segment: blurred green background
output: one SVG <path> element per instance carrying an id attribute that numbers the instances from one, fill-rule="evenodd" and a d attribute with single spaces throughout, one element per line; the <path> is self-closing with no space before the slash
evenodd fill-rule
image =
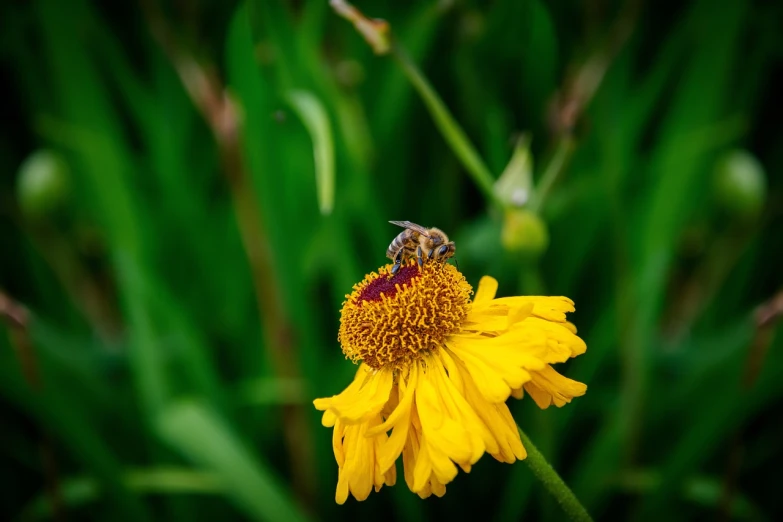
<path id="1" fill-rule="evenodd" d="M 539 411 L 531 400 L 511 401 L 513 415 L 597 520 L 781 520 L 783 506 L 778 477 L 783 460 L 783 341 L 774 328 L 783 308 L 783 203 L 782 4 L 762 1 L 621 2 L 602 0 L 544 2 L 539 0 L 360 2 L 366 15 L 387 20 L 398 42 L 390 56 L 376 56 L 361 35 L 324 1 L 172 2 L 37 1 L 5 1 L 0 8 L 0 68 L 5 98 L 0 151 L 0 520 L 264 520 L 399 519 L 562 520 L 562 514 L 522 462 L 509 467 L 485 456 L 470 474 L 459 474 L 443 499 L 420 500 L 399 480 L 362 503 L 334 504 L 337 471 L 330 439 L 310 401 L 342 391 L 355 371 L 336 343 L 340 304 L 355 282 L 385 262 L 384 249 L 399 230 L 386 221 L 405 220 L 442 228 L 456 241 L 459 266 L 473 285 L 485 273 L 500 280 L 500 294 L 564 294 L 576 300 L 575 322 L 589 349 L 561 371 L 588 384 L 588 394 L 560 410 Z M 439 99 L 454 117 L 437 112 Z"/>

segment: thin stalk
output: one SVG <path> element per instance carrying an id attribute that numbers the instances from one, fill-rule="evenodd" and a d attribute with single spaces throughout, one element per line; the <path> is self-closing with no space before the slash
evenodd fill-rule
<path id="1" fill-rule="evenodd" d="M 40 392 L 42 388 L 42 380 L 37 357 L 30 335 L 29 328 L 31 317 L 29 311 L 0 289 L 0 320 L 8 326 L 10 344 L 14 347 L 25 381 L 34 392 Z M 44 473 L 46 497 L 54 520 L 58 522 L 65 519 L 62 494 L 56 455 L 52 438 L 45 427 L 41 426 L 39 436 L 38 447 Z"/>
<path id="2" fill-rule="evenodd" d="M 574 141 L 570 136 L 566 135 L 559 140 L 554 153 L 536 187 L 535 192 L 530 203 L 530 209 L 536 213 L 540 212 L 544 202 L 552 187 L 563 170 L 574 148 Z"/>
<path id="3" fill-rule="evenodd" d="M 455 154 L 488 200 L 499 209 L 503 207 L 494 190 L 494 184 L 495 180 L 490 171 L 462 129 L 451 114 L 444 103 L 418 68 L 399 43 L 395 42 L 391 48 L 391 54 L 421 97 L 436 125 Z"/>
<path id="4" fill-rule="evenodd" d="M 522 430 L 518 428 L 520 436 L 527 453 L 525 461 L 533 473 L 555 499 L 570 520 L 585 522 L 592 522 L 592 518 L 562 479 L 547 461 L 543 455 Z"/>

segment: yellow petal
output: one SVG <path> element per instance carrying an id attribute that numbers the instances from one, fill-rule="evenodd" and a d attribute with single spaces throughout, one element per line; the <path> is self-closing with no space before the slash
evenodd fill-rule
<path id="1" fill-rule="evenodd" d="M 453 419 L 461 428 L 467 436 L 472 451 L 469 461 L 454 459 L 458 463 L 465 466 L 477 462 L 486 449 L 485 441 L 491 441 L 491 435 L 481 421 L 477 414 L 464 398 L 461 391 L 455 386 L 454 381 L 461 376 L 461 371 L 456 371 L 451 375 L 447 375 L 442 366 L 440 371 L 434 372 L 435 381 L 440 393 L 442 403 L 449 418 Z M 444 349 L 439 352 L 441 361 L 450 358 Z"/>
<path id="2" fill-rule="evenodd" d="M 498 460 L 509 463 L 526 457 L 526 453 L 522 445 L 516 425 L 505 403 L 490 403 L 482 395 L 461 361 L 456 360 L 454 364 L 460 368 L 459 373 L 465 373 L 463 378 L 465 393 L 465 399 L 487 427 L 492 439 L 491 444 L 487 443 L 487 452 L 493 455 Z"/>
<path id="3" fill-rule="evenodd" d="M 458 407 L 466 418 L 461 422 L 466 425 L 475 424 L 475 431 L 482 437 L 484 449 L 490 453 L 496 453 L 498 450 L 496 441 L 491 431 L 491 427 L 482 422 L 481 413 L 468 399 L 468 395 L 475 386 L 469 373 L 461 362 L 450 354 L 449 350 L 444 348 L 439 354 L 443 362 L 448 374 L 448 378 L 454 383 L 459 392 L 459 399 L 455 398 Z M 479 459 L 480 455 L 473 462 Z"/>
<path id="4" fill-rule="evenodd" d="M 331 427 L 335 425 L 337 418 L 333 411 L 329 410 L 325 410 L 322 416 L 322 425 L 325 427 Z"/>
<path id="5" fill-rule="evenodd" d="M 440 498 L 444 496 L 446 492 L 446 486 L 438 481 L 436 478 L 432 478 L 430 484 L 431 490 L 433 494 Z"/>
<path id="6" fill-rule="evenodd" d="M 436 445 L 426 442 L 426 434 L 425 437 L 425 442 L 432 465 L 432 472 L 435 478 L 442 484 L 446 484 L 452 481 L 456 476 L 458 472 L 457 467 L 447 454 Z"/>
<path id="7" fill-rule="evenodd" d="M 505 346 L 495 346 L 489 342 L 497 338 L 484 341 L 478 340 L 463 339 L 458 336 L 454 336 L 449 344 L 449 348 L 463 363 L 481 392 L 488 401 L 495 403 L 503 402 L 510 396 L 512 388 L 517 388 L 531 379 L 529 369 L 540 369 L 544 367 L 545 363 L 539 359 L 513 347 Z"/>
<path id="8" fill-rule="evenodd" d="M 473 303 L 482 303 L 490 301 L 494 299 L 498 288 L 498 284 L 497 280 L 490 276 L 483 276 L 479 282 L 478 289 L 473 300 Z"/>
<path id="9" fill-rule="evenodd" d="M 574 304 L 572 300 L 566 297 L 532 296 L 515 296 L 496 299 L 490 302 L 492 307 L 519 307 L 531 304 L 533 305 L 533 315 L 550 321 L 561 322 L 566 322 L 566 312 L 574 312 Z"/>
<path id="10" fill-rule="evenodd" d="M 348 424 L 362 423 L 378 414 L 389 399 L 393 382 L 393 372 L 389 369 L 380 370 L 376 372 L 369 372 L 360 367 L 354 382 L 340 394 L 329 398 L 315 400 L 314 403 L 317 409 L 329 409 L 344 422 Z"/>
<path id="11" fill-rule="evenodd" d="M 539 407 L 544 409 L 553 403 L 559 408 L 570 402 L 572 398 L 586 394 L 587 385 L 574 380 L 566 378 L 554 370 L 551 366 L 547 365 L 542 371 L 532 372 L 533 378 L 531 382 L 525 384 L 524 388 L 531 396 Z"/>
<path id="12" fill-rule="evenodd" d="M 365 423 L 347 425 L 337 419 L 333 436 L 333 444 L 335 455 L 338 465 L 338 481 L 335 493 L 335 499 L 338 504 L 344 503 L 349 495 L 353 495 L 357 500 L 365 500 L 373 488 L 377 491 L 385 484 L 393 484 L 396 479 L 396 470 L 381 472 L 377 459 L 378 449 L 385 444 L 387 437 L 384 432 L 375 437 L 365 437 L 368 429 L 380 423 L 380 417 L 377 416 Z"/>
<path id="13" fill-rule="evenodd" d="M 338 479 L 338 482 L 335 494 L 335 502 L 340 505 L 344 504 L 346 502 L 349 492 L 349 487 L 348 482 L 346 476 L 341 474 Z"/>
<path id="14" fill-rule="evenodd" d="M 396 424 L 400 421 L 400 417 L 410 413 L 410 409 L 415 393 L 416 386 L 418 379 L 418 364 L 413 364 L 410 370 L 407 383 L 400 381 L 399 386 L 402 397 L 399 404 L 391 413 L 384 422 L 368 431 L 367 436 L 374 436 L 381 432 L 386 432 L 391 429 Z"/>
<path id="15" fill-rule="evenodd" d="M 343 467 L 345 460 L 345 456 L 343 446 L 344 426 L 338 419 L 334 426 L 332 442 L 333 446 L 333 450 L 338 467 Z"/>
<path id="16" fill-rule="evenodd" d="M 383 485 L 394 485 L 396 482 L 396 469 L 393 465 L 387 469 L 381 469 L 379 458 L 381 448 L 386 444 L 385 437 L 375 437 L 373 450 L 375 459 L 375 475 L 374 488 L 377 493 Z"/>
<path id="17" fill-rule="evenodd" d="M 414 477 L 414 471 L 420 450 L 420 434 L 414 422 L 416 415 L 415 405 L 411 411 L 411 423 L 405 445 L 403 449 L 403 467 L 405 480 L 410 490 L 415 492 L 414 487 L 415 480 Z"/>
<path id="18" fill-rule="evenodd" d="M 455 419 L 449 417 L 443 404 L 436 384 L 432 375 L 433 368 L 431 366 L 421 380 L 417 393 L 416 400 L 423 431 L 422 452 L 430 445 L 437 447 L 451 458 L 457 461 L 470 461 L 473 451 L 470 438 L 464 427 L 458 424 Z"/>
<path id="19" fill-rule="evenodd" d="M 428 482 L 432 471 L 432 464 L 428 452 L 428 447 L 423 436 L 420 440 L 421 444 L 414 463 L 413 478 L 413 484 L 410 489 L 415 492 L 422 490 Z"/>
<path id="20" fill-rule="evenodd" d="M 501 333 L 505 331 L 513 324 L 519 322 L 532 315 L 534 306 L 533 303 L 527 302 L 517 306 L 476 306 L 469 312 L 462 325 L 462 330 L 483 333 L 494 332 Z"/>
<path id="21" fill-rule="evenodd" d="M 546 351 L 536 351 L 536 355 L 550 363 L 563 362 L 569 358 L 586 353 L 586 343 L 566 327 L 566 323 L 556 323 L 536 317 L 528 317 L 523 321 L 512 326 L 508 333 L 499 337 L 511 339 L 511 336 L 516 336 L 539 348 L 546 348 Z"/>

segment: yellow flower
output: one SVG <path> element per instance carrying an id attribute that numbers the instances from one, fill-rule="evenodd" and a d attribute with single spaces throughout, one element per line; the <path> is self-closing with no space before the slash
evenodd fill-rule
<path id="1" fill-rule="evenodd" d="M 420 269 L 414 261 L 391 276 L 391 264 L 380 268 L 355 286 L 344 302 L 338 339 L 346 356 L 360 365 L 353 382 L 341 394 L 314 400 L 315 407 L 323 412 L 322 425 L 333 428 L 333 448 L 339 471 L 335 500 L 342 505 L 350 493 L 358 500 L 365 500 L 372 490 L 396 483 L 396 460 L 402 455 L 405 480 L 410 489 L 421 497 L 445 495 L 445 485 L 455 478 L 459 467 L 467 473 L 485 452 L 508 464 L 527 456 L 506 402 L 510 395 L 521 399 L 525 390 L 539 407 L 562 406 L 586 391 L 585 385 L 562 376 L 550 366 L 585 352 L 586 346 L 564 314 L 574 310 L 573 301 L 564 297 L 522 297 L 494 298 L 499 283 L 491 277 L 482 277 L 473 302 L 469 299 L 473 289 L 452 265 L 428 262 Z"/>

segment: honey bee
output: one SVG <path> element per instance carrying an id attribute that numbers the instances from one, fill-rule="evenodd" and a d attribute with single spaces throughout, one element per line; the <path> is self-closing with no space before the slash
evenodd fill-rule
<path id="1" fill-rule="evenodd" d="M 396 274 L 404 260 L 416 257 L 419 265 L 422 266 L 425 259 L 445 261 L 455 254 L 455 245 L 453 241 L 449 241 L 448 236 L 438 228 L 426 228 L 409 221 L 389 221 L 391 223 L 402 227 L 406 229 L 398 234 L 388 247 L 386 255 L 395 262 L 391 271 L 392 275 Z"/>

